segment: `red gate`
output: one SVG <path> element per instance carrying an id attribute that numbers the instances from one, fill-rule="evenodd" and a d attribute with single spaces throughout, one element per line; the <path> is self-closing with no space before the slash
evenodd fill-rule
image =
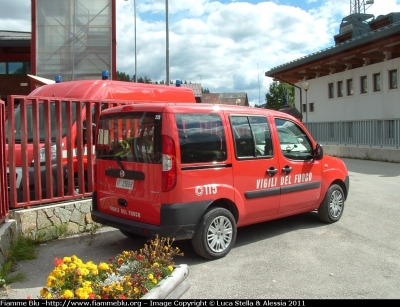
<path id="1" fill-rule="evenodd" d="M 6 117 L 5 110 L 5 105 L 4 101 L 0 100 L 0 225 L 4 222 L 7 217 L 9 208 L 8 203 L 8 195 L 7 191 L 8 189 L 7 178 L 6 173 L 7 175 L 7 168 L 5 150 L 6 139 L 5 136 L 5 121 Z"/>
<path id="2" fill-rule="evenodd" d="M 9 208 L 28 208 L 35 205 L 41 205 L 91 196 L 93 189 L 93 175 L 94 153 L 93 148 L 94 124 L 97 120 L 102 109 L 121 104 L 114 101 L 100 101 L 21 96 L 10 95 L 8 99 L 8 117 L 5 129 L 7 133 L 2 132 L 6 141 L 3 149 L 8 169 L 0 174 L 5 177 L 6 185 L 8 180 L 8 190 Z"/>

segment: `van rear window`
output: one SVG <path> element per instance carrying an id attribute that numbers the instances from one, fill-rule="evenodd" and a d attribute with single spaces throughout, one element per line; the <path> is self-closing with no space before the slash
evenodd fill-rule
<path id="1" fill-rule="evenodd" d="M 219 114 L 199 113 L 191 113 L 189 114 L 177 114 L 175 115 L 179 136 L 181 159 L 181 163 L 193 163 L 216 162 L 225 161 L 227 157 L 226 146 L 226 140 L 221 118 Z"/>
<path id="2" fill-rule="evenodd" d="M 97 159 L 106 159 L 110 160 L 115 159 L 119 161 L 136 162 L 143 163 L 160 164 L 162 155 L 161 138 L 161 118 L 160 114 L 151 112 L 134 112 L 120 114 L 104 115 L 100 118 L 98 136 L 96 146 L 96 155 Z"/>

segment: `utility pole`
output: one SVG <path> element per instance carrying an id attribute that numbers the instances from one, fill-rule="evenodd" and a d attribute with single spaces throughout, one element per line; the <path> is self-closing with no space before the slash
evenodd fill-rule
<path id="1" fill-rule="evenodd" d="M 165 0 L 166 21 L 166 85 L 169 86 L 170 84 L 169 65 L 170 67 L 169 60 L 169 30 L 168 11 L 168 0 Z"/>

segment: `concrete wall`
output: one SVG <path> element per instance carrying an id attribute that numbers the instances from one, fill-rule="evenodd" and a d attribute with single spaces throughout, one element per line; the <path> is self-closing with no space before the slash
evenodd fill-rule
<path id="1" fill-rule="evenodd" d="M 354 158 L 370 160 L 374 160 L 388 162 L 395 162 L 400 163 L 400 149 L 396 148 L 384 148 L 361 146 L 350 146 L 330 145 L 326 145 L 322 144 L 325 153 L 331 155 L 339 157 L 350 158 Z"/>

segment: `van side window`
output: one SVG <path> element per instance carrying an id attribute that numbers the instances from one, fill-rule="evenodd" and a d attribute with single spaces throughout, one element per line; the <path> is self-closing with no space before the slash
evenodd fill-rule
<path id="1" fill-rule="evenodd" d="M 226 140 L 221 118 L 219 114 L 199 113 L 192 113 L 188 114 L 175 114 L 179 138 L 181 158 L 181 163 L 193 163 L 216 162 L 225 161 L 227 157 L 226 146 Z"/>
<path id="2" fill-rule="evenodd" d="M 312 144 L 310 140 L 302 128 L 293 122 L 283 119 L 275 118 L 275 122 L 279 138 L 281 151 L 286 158 L 293 160 L 309 160 L 313 158 L 312 151 Z"/>
<path id="3" fill-rule="evenodd" d="M 236 157 L 240 158 L 245 157 L 252 157 L 250 158 L 259 157 L 273 157 L 273 151 L 270 128 L 266 118 L 262 116 L 231 116 L 230 118 L 232 130 L 235 142 Z"/>

